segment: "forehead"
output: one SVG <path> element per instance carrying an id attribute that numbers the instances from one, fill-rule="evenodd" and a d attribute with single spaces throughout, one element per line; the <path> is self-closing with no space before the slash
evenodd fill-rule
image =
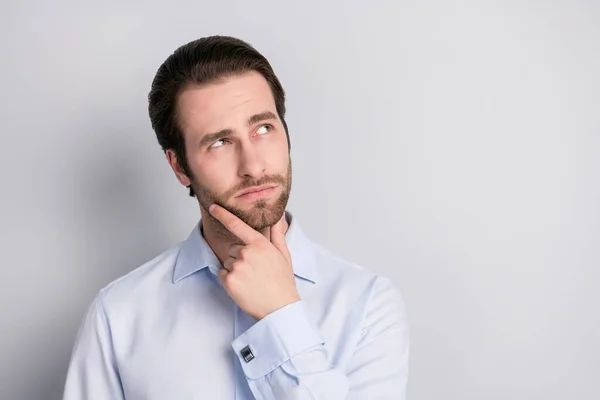
<path id="1" fill-rule="evenodd" d="M 268 111 L 277 114 L 273 96 L 269 85 L 262 75 L 253 71 L 240 75 L 235 75 L 201 87 L 193 86 L 186 89 L 179 95 L 177 105 L 179 122 L 184 132 L 195 135 L 199 135 L 228 128 L 234 128 L 240 124 L 245 124 L 249 116 Z"/>

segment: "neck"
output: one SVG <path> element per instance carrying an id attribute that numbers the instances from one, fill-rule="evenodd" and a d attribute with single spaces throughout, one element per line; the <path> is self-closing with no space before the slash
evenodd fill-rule
<path id="1" fill-rule="evenodd" d="M 233 245 L 242 243 L 239 238 L 238 238 L 230 232 L 206 210 L 202 206 L 200 207 L 202 219 L 201 233 L 222 265 L 229 257 L 229 248 Z M 260 231 L 266 238 L 270 240 L 270 226 Z M 289 226 L 285 217 L 284 218 L 286 232 Z"/>

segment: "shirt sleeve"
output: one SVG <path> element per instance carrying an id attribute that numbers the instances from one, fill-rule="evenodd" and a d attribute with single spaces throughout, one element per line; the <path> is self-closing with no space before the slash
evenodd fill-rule
<path id="1" fill-rule="evenodd" d="M 78 332 L 72 353 L 64 389 L 63 400 L 87 400 L 100 399 L 123 400 L 124 396 L 120 379 L 116 365 L 108 322 L 102 305 L 100 295 L 98 295 L 89 308 Z"/>
<path id="2" fill-rule="evenodd" d="M 232 342 L 232 346 L 239 359 L 251 390 L 257 400 L 311 400 L 316 399 L 339 400 L 361 399 L 404 400 L 408 368 L 408 330 L 403 303 L 398 292 L 387 278 L 379 277 L 372 286 L 368 302 L 365 306 L 364 316 L 358 341 L 354 353 L 344 369 L 332 366 L 328 360 L 323 338 L 317 328 L 309 319 L 305 303 L 301 300 L 275 311 L 259 321 Z"/>
<path id="3" fill-rule="evenodd" d="M 360 339 L 346 369 L 350 385 L 349 394 L 346 400 L 361 400 L 365 399 L 384 400 L 405 400 L 409 365 L 409 328 L 404 303 L 398 290 L 388 278 L 379 275 L 372 288 L 371 296 L 366 310 Z"/>

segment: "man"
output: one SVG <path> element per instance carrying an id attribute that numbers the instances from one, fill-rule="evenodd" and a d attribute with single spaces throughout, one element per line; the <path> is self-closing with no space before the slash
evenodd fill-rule
<path id="1" fill-rule="evenodd" d="M 93 302 L 78 332 L 67 377 L 64 399 L 212 399 L 258 400 L 312 399 L 404 399 L 408 368 L 408 329 L 402 299 L 390 280 L 336 257 L 306 238 L 294 217 L 286 209 L 292 183 L 289 136 L 285 118 L 285 92 L 267 60 L 250 45 L 233 37 L 214 36 L 196 40 L 178 49 L 159 67 L 148 98 L 151 124 L 177 178 L 199 202 L 201 218 L 188 239 L 102 289 Z"/>

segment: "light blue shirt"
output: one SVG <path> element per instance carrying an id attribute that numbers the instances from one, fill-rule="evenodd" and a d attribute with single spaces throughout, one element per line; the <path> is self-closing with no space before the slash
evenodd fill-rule
<path id="1" fill-rule="evenodd" d="M 286 237 L 301 300 L 281 308 L 258 321 L 241 310 L 227 294 L 218 279 L 220 263 L 202 235 L 199 222 L 186 240 L 100 290 L 83 320 L 76 339 L 65 385 L 64 400 L 100 399 L 155 400 L 176 400 L 199 399 L 221 400 L 354 399 L 358 400 L 405 399 L 408 370 L 409 334 L 404 306 L 399 292 L 389 279 L 337 257 L 308 239 L 290 213 L 285 213 L 290 224 Z"/>

